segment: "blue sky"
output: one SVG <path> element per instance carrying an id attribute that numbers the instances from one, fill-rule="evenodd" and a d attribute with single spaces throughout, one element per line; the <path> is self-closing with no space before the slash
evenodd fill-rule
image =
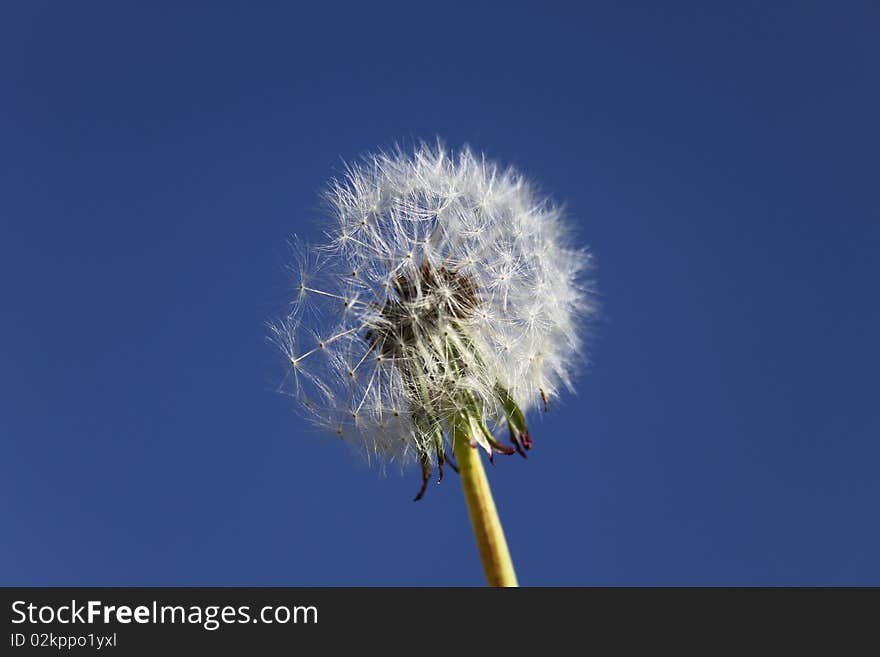
<path id="1" fill-rule="evenodd" d="M 579 235 L 595 254 L 604 316 L 594 328 L 592 365 L 572 395 L 532 422 L 535 448 L 529 460 L 502 459 L 490 474 L 521 582 L 533 585 L 719 585 L 880 584 L 878 344 L 878 151 L 880 12 L 873 3 L 400 3 L 236 3 L 20 2 L 0 8 L 0 526 L 0 583 L 31 585 L 480 585 L 483 580 L 457 479 L 449 477 L 416 505 L 417 472 L 380 476 L 335 441 L 303 427 L 286 398 L 273 392 L 284 371 L 266 336 L 264 321 L 283 310 L 291 294 L 285 239 L 319 234 L 318 191 L 344 162 L 381 145 L 440 137 L 453 147 L 466 143 L 526 172 L 551 196 L 566 203 Z"/>

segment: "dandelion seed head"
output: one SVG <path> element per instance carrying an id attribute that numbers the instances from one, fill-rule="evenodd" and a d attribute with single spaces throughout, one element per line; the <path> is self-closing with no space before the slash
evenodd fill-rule
<path id="1" fill-rule="evenodd" d="M 525 414 L 571 386 L 572 373 L 583 360 L 585 322 L 595 313 L 589 279 L 590 253 L 572 245 L 561 208 L 544 198 L 515 169 L 503 168 L 465 147 L 457 153 L 422 145 L 409 154 L 400 150 L 372 155 L 346 167 L 345 176 L 330 183 L 324 195 L 334 220 L 323 245 L 301 250 L 292 269 L 299 277 L 289 315 L 270 327 L 270 335 L 293 366 L 285 383 L 314 423 L 360 447 L 370 461 L 442 460 L 442 445 L 451 441 L 449 426 L 461 415 L 496 428 L 520 410 Z M 474 428 L 474 440 L 491 453 L 493 438 Z"/>

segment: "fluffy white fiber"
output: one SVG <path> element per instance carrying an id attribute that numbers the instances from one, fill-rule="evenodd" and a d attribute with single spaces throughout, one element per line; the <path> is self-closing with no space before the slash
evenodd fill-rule
<path id="1" fill-rule="evenodd" d="M 541 197 L 516 170 L 502 168 L 465 147 L 455 155 L 442 147 L 422 146 L 407 154 L 400 150 L 372 155 L 349 167 L 343 179 L 332 181 L 325 193 L 333 217 L 323 245 L 301 248 L 295 267 L 297 296 L 287 317 L 272 326 L 272 334 L 290 363 L 289 390 L 314 422 L 362 448 L 369 458 L 406 461 L 417 457 L 424 469 L 436 461 L 441 467 L 457 421 L 467 425 L 470 438 L 489 452 L 510 450 L 501 443 L 499 428 L 521 452 L 531 446 L 523 415 L 571 385 L 572 369 L 582 362 L 583 320 L 594 312 L 589 280 L 583 277 L 590 264 L 590 254 L 573 244 L 560 207 Z"/>

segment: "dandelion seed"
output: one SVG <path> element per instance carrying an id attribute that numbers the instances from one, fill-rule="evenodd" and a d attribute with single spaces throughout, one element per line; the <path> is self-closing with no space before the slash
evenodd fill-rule
<path id="1" fill-rule="evenodd" d="M 360 407 L 363 420 L 349 434 L 363 449 L 391 460 L 418 457 L 439 464 L 451 442 L 450 423 L 455 412 L 479 412 L 481 422 L 494 426 L 507 424 L 515 406 L 523 416 L 564 389 L 581 357 L 582 336 L 577 319 L 593 313 L 589 288 L 581 276 L 591 261 L 587 252 L 571 247 L 559 208 L 540 198 L 516 170 L 502 169 L 466 148 L 455 157 L 444 149 L 421 146 L 410 157 L 400 152 L 377 155 L 349 168 L 345 179 L 333 182 L 325 195 L 343 230 L 318 250 L 327 255 L 322 279 L 312 275 L 299 284 L 300 295 L 290 316 L 299 316 L 305 307 L 325 325 L 312 327 L 319 336 L 318 351 L 330 352 L 330 358 L 316 360 L 309 348 L 287 358 L 333 394 L 324 407 L 311 406 L 310 412 L 317 423 L 335 429 L 345 408 Z M 401 422 L 394 436 L 381 420 L 400 406 L 416 431 Z M 445 438 L 438 447 L 432 437 L 433 423 L 442 426 Z M 277 334 L 300 328 L 299 322 L 288 322 L 274 328 Z M 359 367 L 375 369 L 351 384 Z M 286 351 L 301 341 L 291 335 L 284 340 Z M 342 301 L 339 311 L 321 302 Z M 490 454 L 496 450 L 487 441 L 481 444 Z M 507 405 L 499 396 L 499 388 L 506 392 Z M 367 380 L 381 382 L 366 390 Z M 427 425 L 416 420 L 423 416 L 431 419 Z M 382 358 L 394 361 L 382 368 Z M 373 349 L 377 357 L 365 362 Z"/>

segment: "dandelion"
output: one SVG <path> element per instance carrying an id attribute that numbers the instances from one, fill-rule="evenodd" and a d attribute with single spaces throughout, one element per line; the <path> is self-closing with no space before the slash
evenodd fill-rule
<path id="1" fill-rule="evenodd" d="M 590 288 L 583 275 L 590 265 L 589 253 L 572 245 L 560 207 L 545 199 L 514 169 L 503 169 L 465 147 L 455 155 L 442 147 L 419 146 L 411 155 L 400 150 L 372 155 L 347 168 L 344 179 L 332 181 L 324 195 L 334 218 L 323 245 L 301 248 L 296 261 L 296 298 L 287 317 L 270 328 L 289 363 L 288 387 L 312 422 L 360 448 L 370 461 L 418 462 L 422 477 L 416 500 L 422 498 L 435 467 L 442 481 L 445 465 L 459 470 L 489 584 L 516 585 L 516 578 L 477 448 L 483 449 L 493 463 L 495 453 L 525 455 L 533 447 L 525 416 L 534 408 L 544 408 L 570 383 L 573 370 L 582 360 L 582 319 L 594 313 Z"/>

